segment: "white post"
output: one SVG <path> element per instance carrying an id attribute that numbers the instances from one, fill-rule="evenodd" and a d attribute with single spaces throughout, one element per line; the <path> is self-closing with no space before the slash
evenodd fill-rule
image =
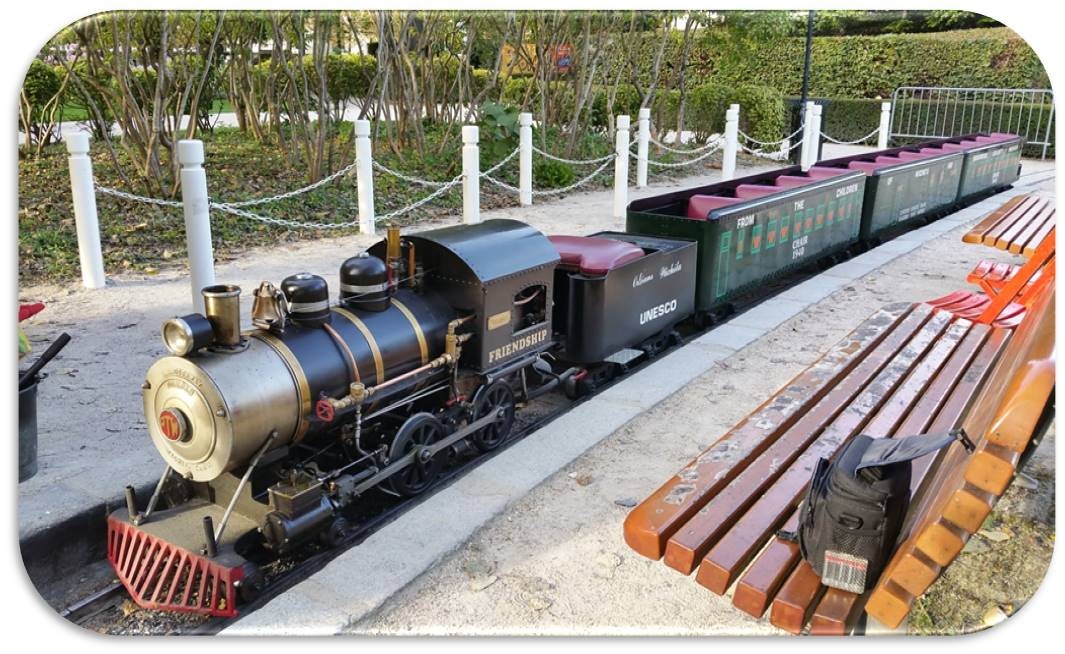
<path id="1" fill-rule="evenodd" d="M 891 109 L 891 102 L 883 102 L 882 104 L 879 130 L 878 135 L 878 149 L 886 149 L 888 146 L 890 135 Z"/>
<path id="2" fill-rule="evenodd" d="M 637 187 L 642 188 L 647 186 L 648 176 L 648 154 L 650 135 L 650 108 L 644 107 L 639 110 L 638 119 L 637 165 Z"/>
<path id="3" fill-rule="evenodd" d="M 532 156 L 533 152 L 532 129 L 532 113 L 523 112 L 519 114 L 519 198 L 521 206 L 530 206 L 532 202 Z"/>
<path id="4" fill-rule="evenodd" d="M 68 161 L 81 269 L 84 287 L 92 289 L 105 287 L 105 278 L 99 231 L 99 227 L 92 164 L 89 154 L 90 147 L 88 134 L 76 133 L 64 137 L 69 155 Z"/>
<path id="5" fill-rule="evenodd" d="M 356 176 L 357 193 L 360 233 L 374 235 L 375 231 L 375 217 L 372 162 L 372 143 L 370 139 L 371 126 L 369 120 L 355 120 L 354 132 L 356 139 L 356 155 L 357 159 Z"/>
<path id="6" fill-rule="evenodd" d="M 618 115 L 616 121 L 615 150 L 616 154 L 614 176 L 614 208 L 613 215 L 616 219 L 625 217 L 627 206 L 627 197 L 629 158 L 630 120 L 629 115 Z"/>
<path id="7" fill-rule="evenodd" d="M 738 149 L 738 141 L 739 119 L 740 108 L 738 104 L 731 104 L 726 113 L 725 134 L 725 140 L 722 167 L 722 175 L 721 179 L 725 181 L 735 178 L 736 161 Z"/>
<path id="8" fill-rule="evenodd" d="M 203 313 L 204 306 L 201 289 L 215 284 L 213 250 L 206 173 L 202 165 L 204 161 L 204 150 L 202 140 L 180 140 L 178 144 L 178 159 L 181 166 L 180 178 L 191 282 L 191 287 L 194 310 Z"/>
<path id="9" fill-rule="evenodd" d="M 474 125 L 467 125 L 462 127 L 463 148 L 462 152 L 463 178 L 463 219 L 465 224 L 473 224 L 480 223 L 479 202 L 480 174 L 479 163 L 479 128 Z"/>
<path id="10" fill-rule="evenodd" d="M 803 120 L 802 145 L 800 147 L 800 164 L 803 171 L 808 170 L 811 166 L 811 159 L 810 154 L 813 137 L 812 133 L 813 125 L 814 103 L 811 101 L 807 101 L 803 110 L 802 118 Z"/>
<path id="11" fill-rule="evenodd" d="M 810 160 L 810 165 L 814 167 L 819 159 L 819 153 L 821 141 L 821 131 L 823 106 L 819 104 L 815 104 L 813 108 L 813 117 L 814 123 L 811 130 L 813 139 L 811 143 Z"/>

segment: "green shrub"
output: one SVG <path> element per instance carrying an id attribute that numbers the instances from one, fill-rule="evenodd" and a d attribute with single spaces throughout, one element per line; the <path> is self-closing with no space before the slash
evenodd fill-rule
<path id="1" fill-rule="evenodd" d="M 787 132 L 787 126 L 784 97 L 780 92 L 770 87 L 755 85 L 741 85 L 732 90 L 728 102 L 740 104 L 740 129 L 756 140 L 768 142 L 778 140 Z"/>
<path id="2" fill-rule="evenodd" d="M 540 158 L 534 162 L 533 169 L 534 187 L 540 189 L 549 189 L 565 187 L 573 183 L 576 179 L 576 173 L 570 164 L 550 159 Z"/>
<path id="3" fill-rule="evenodd" d="M 52 67 L 37 59 L 33 59 L 23 81 L 23 92 L 30 106 L 34 116 L 59 92 L 61 82 L 60 77 Z"/>
<path id="4" fill-rule="evenodd" d="M 480 122 L 480 147 L 482 155 L 486 155 L 489 160 L 496 161 L 502 158 L 512 151 L 517 145 L 519 134 L 519 112 L 517 108 L 512 106 L 504 106 L 494 102 L 485 102 L 481 110 L 482 118 Z"/>
<path id="5" fill-rule="evenodd" d="M 33 59 L 23 81 L 22 98 L 19 104 L 21 119 L 27 122 L 27 144 L 50 140 L 52 135 L 48 133 L 47 118 L 45 110 L 46 105 L 58 94 L 61 86 L 60 78 L 54 69 L 38 59 Z M 20 129 L 24 126 L 20 122 Z"/>

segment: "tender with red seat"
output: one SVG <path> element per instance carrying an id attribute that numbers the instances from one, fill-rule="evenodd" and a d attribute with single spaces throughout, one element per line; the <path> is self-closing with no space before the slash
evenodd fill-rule
<path id="1" fill-rule="evenodd" d="M 775 186 L 752 184 L 741 184 L 736 187 L 735 192 L 737 198 L 746 199 L 753 199 L 782 192 L 780 188 Z"/>
<path id="2" fill-rule="evenodd" d="M 644 251 L 636 245 L 622 241 L 598 237 L 566 236 L 553 235 L 548 237 L 559 253 L 561 260 L 561 265 L 576 268 L 582 273 L 590 275 L 602 275 L 614 269 L 644 256 Z"/>
<path id="3" fill-rule="evenodd" d="M 687 217 L 695 219 L 707 219 L 710 212 L 714 210 L 730 206 L 742 202 L 741 198 L 707 195 L 694 195 L 689 198 L 687 210 Z"/>

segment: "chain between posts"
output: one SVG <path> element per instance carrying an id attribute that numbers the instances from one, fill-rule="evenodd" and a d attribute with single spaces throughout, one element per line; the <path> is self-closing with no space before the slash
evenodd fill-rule
<path id="1" fill-rule="evenodd" d="M 665 144 L 654 138 L 649 139 L 650 142 L 659 148 L 670 153 L 686 155 L 691 154 L 697 154 L 709 149 L 720 147 L 723 143 L 723 137 L 718 137 L 710 140 L 703 145 L 695 148 L 687 149 L 677 149 Z"/>
<path id="2" fill-rule="evenodd" d="M 827 140 L 835 144 L 844 145 L 854 145 L 866 141 L 880 132 L 880 128 L 879 126 L 868 134 L 856 140 L 850 141 L 844 141 L 835 139 L 828 135 L 827 133 L 821 132 L 821 135 Z"/>
<path id="3" fill-rule="evenodd" d="M 553 189 L 537 190 L 532 191 L 533 196 L 548 196 L 562 194 L 573 190 L 584 185 L 603 172 L 612 162 L 617 157 L 616 153 L 612 153 L 599 167 L 583 178 L 574 183 L 567 186 Z M 491 176 L 489 173 L 494 171 L 494 169 L 481 174 L 487 181 L 511 193 L 520 193 L 520 189 Z"/>
<path id="4" fill-rule="evenodd" d="M 94 181 L 94 185 L 100 193 L 129 201 L 168 207 L 183 207 L 182 201 L 161 199 L 142 196 L 111 188 L 100 185 Z"/>
<path id="5" fill-rule="evenodd" d="M 545 151 L 535 146 L 532 147 L 533 152 L 539 154 L 545 158 L 573 165 L 591 165 L 610 161 L 617 156 L 615 152 L 596 159 L 584 160 L 576 160 L 563 158 Z"/>
<path id="6" fill-rule="evenodd" d="M 804 126 L 800 126 L 799 128 L 790 134 L 778 140 L 765 142 L 755 139 L 741 130 L 738 130 L 738 134 L 747 141 L 756 145 L 763 146 L 767 146 L 780 145 L 796 136 L 803 131 Z"/>
<path id="7" fill-rule="evenodd" d="M 708 158 L 720 150 L 720 144 L 715 144 L 719 146 L 705 152 L 697 157 L 681 162 L 664 162 L 658 161 L 648 158 L 648 164 L 656 166 L 660 168 L 682 168 L 699 162 Z"/>

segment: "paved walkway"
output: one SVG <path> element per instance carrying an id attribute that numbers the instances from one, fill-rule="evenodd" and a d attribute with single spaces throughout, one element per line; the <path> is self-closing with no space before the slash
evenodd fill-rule
<path id="1" fill-rule="evenodd" d="M 960 243 L 963 231 L 1013 194 L 1032 189 L 1018 188 L 991 198 L 837 266 L 753 308 L 573 410 L 486 463 L 336 559 L 324 569 L 228 629 L 225 633 L 266 635 L 355 633 L 466 634 L 738 634 L 775 633 L 771 627 L 732 609 L 728 598 L 717 598 L 667 568 L 634 555 L 622 542 L 622 521 L 629 508 L 881 306 L 890 302 L 930 299 L 965 286 L 965 275 L 979 259 L 1002 254 Z M 1034 185 L 1052 191 L 1053 179 Z"/>

